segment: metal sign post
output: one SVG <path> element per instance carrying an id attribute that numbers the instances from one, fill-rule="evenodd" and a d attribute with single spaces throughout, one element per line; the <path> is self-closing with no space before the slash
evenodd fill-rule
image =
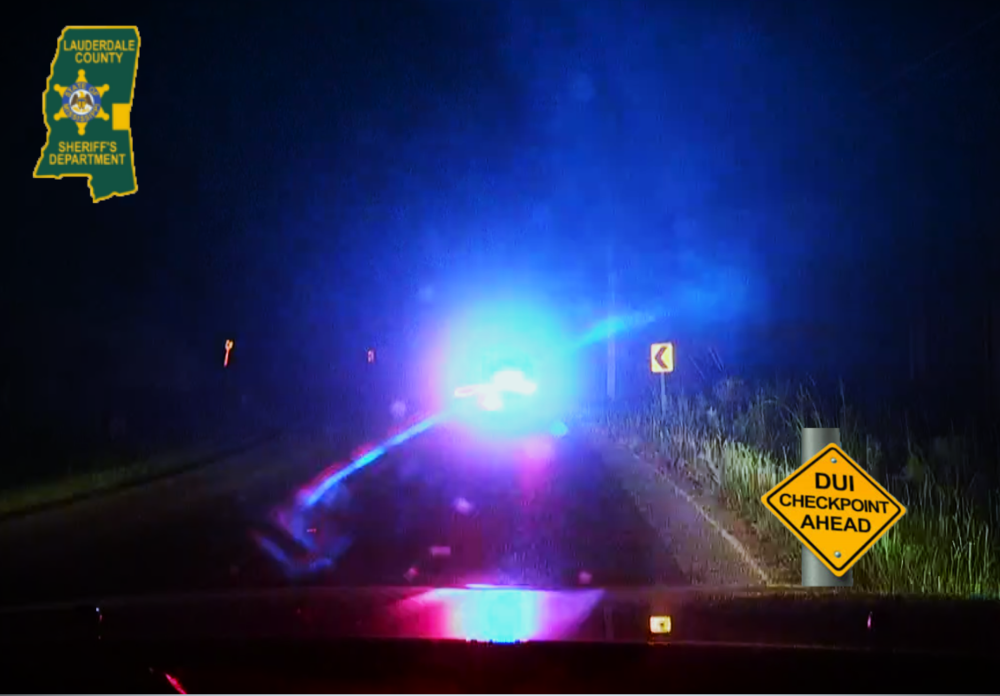
<path id="1" fill-rule="evenodd" d="M 841 577 L 834 575 L 809 548 L 803 545 L 802 549 L 801 572 L 801 581 L 803 587 L 853 587 L 853 570 L 850 570 Z M 831 443 L 841 446 L 840 428 L 803 428 L 801 438 L 801 461 L 805 463 L 811 460 Z"/>
<path id="2" fill-rule="evenodd" d="M 661 414 L 666 417 L 667 411 L 667 405 L 665 373 L 660 373 L 659 377 L 660 379 L 660 396 Z"/>

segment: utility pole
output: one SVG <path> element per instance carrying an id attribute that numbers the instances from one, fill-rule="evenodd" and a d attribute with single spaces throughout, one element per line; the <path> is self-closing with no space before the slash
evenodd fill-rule
<path id="1" fill-rule="evenodd" d="M 608 246 L 608 287 L 609 293 L 608 320 L 607 369 L 607 394 L 609 401 L 614 401 L 616 397 L 616 338 L 613 330 L 614 324 L 613 320 L 616 315 L 616 277 L 614 261 L 614 247 L 612 239 Z"/>

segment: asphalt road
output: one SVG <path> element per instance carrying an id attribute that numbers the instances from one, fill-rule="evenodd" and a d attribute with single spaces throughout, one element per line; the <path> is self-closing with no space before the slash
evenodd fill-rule
<path id="1" fill-rule="evenodd" d="M 517 584 L 544 587 L 687 585 L 687 580 L 661 540 L 645 521 L 602 458 L 574 431 L 561 438 L 489 442 L 440 427 L 418 435 L 345 478 L 338 486 L 335 505 L 310 507 L 303 524 L 318 549 L 309 552 L 273 523 L 272 511 L 294 499 L 297 491 L 332 462 L 346 462 L 361 440 L 350 433 L 322 432 L 315 428 L 291 433 L 256 450 L 200 470 L 124 492 L 0 524 L 0 605 L 23 605 L 52 601 L 296 584 L 361 585 Z"/>

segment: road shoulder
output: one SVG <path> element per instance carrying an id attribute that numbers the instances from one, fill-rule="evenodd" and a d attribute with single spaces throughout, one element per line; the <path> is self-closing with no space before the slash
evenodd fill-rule
<path id="1" fill-rule="evenodd" d="M 781 580 L 764 559 L 763 546 L 757 543 L 750 529 L 720 502 L 703 493 L 678 473 L 669 471 L 662 463 L 642 457 L 592 431 L 588 436 L 594 448 L 599 451 L 625 491 L 671 552 L 692 585 L 717 587 L 732 586 L 743 587 L 779 584 Z"/>

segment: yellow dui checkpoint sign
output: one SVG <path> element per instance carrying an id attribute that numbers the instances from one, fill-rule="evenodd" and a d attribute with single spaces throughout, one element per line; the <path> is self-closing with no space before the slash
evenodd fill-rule
<path id="1" fill-rule="evenodd" d="M 884 488 L 835 444 L 831 443 L 762 497 L 762 502 L 835 576 L 842 577 L 906 512 L 905 508 Z"/>

